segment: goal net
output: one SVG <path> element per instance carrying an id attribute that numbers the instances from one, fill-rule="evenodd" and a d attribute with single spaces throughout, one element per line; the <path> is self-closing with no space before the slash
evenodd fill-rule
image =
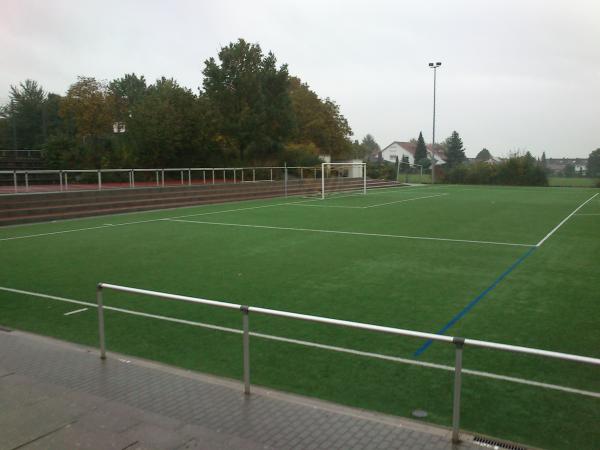
<path id="1" fill-rule="evenodd" d="M 321 163 L 321 183 L 319 195 L 322 199 L 328 196 L 344 193 L 357 193 L 366 194 L 366 163 Z"/>

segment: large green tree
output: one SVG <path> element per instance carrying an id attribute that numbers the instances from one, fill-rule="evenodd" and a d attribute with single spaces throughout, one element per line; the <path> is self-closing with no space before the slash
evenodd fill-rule
<path id="1" fill-rule="evenodd" d="M 366 159 L 371 156 L 376 155 L 381 150 L 379 145 L 371 134 L 368 134 L 362 139 L 361 146 L 363 149 L 363 153 L 360 159 Z"/>
<path id="2" fill-rule="evenodd" d="M 294 116 L 289 94 L 289 78 L 287 65 L 277 66 L 276 57 L 271 53 L 264 55 L 258 44 L 250 44 L 240 38 L 237 42 L 222 48 L 218 55 L 218 63 L 213 57 L 205 61 L 203 88 L 216 128 L 215 138 L 226 151 L 233 151 L 241 162 L 254 162 L 266 160 L 281 152 L 286 141 L 291 136 L 294 125 Z"/>
<path id="3" fill-rule="evenodd" d="M 478 161 L 483 161 L 483 162 L 491 160 L 493 158 L 492 155 L 487 148 L 483 148 L 476 156 L 475 159 Z"/>
<path id="4" fill-rule="evenodd" d="M 457 131 L 453 131 L 450 137 L 447 138 L 445 142 L 446 148 L 446 168 L 451 169 L 461 164 L 466 161 L 465 149 L 464 149 L 462 140 L 459 135 Z"/>
<path id="5" fill-rule="evenodd" d="M 25 149 L 39 149 L 43 145 L 45 136 L 45 127 L 46 113 L 45 109 L 46 93 L 40 85 L 34 80 L 28 79 L 16 86 L 11 85 L 9 95 L 10 103 L 7 110 L 11 124 L 13 136 L 12 137 L 14 147 Z"/>
<path id="6" fill-rule="evenodd" d="M 63 119 L 69 135 L 74 135 L 78 143 L 83 149 L 83 159 L 82 164 L 98 168 L 110 163 L 111 143 L 114 121 L 114 107 L 113 98 L 110 94 L 107 84 L 92 77 L 78 77 L 78 81 L 71 85 L 66 95 L 61 101 L 60 114 Z"/>
<path id="7" fill-rule="evenodd" d="M 302 83 L 299 78 L 291 77 L 289 91 L 296 123 L 295 128 L 290 140 L 295 143 L 310 144 L 316 151 L 317 155 L 322 154 L 330 155 L 335 159 L 342 159 L 355 155 L 350 138 L 352 131 L 346 119 L 341 113 L 337 104 L 329 99 L 322 100 L 306 83 Z"/>
<path id="8" fill-rule="evenodd" d="M 205 119 L 203 111 L 197 97 L 188 89 L 179 85 L 175 80 L 163 78 L 147 88 L 146 93 L 136 102 L 132 104 L 130 115 L 128 119 L 126 133 L 133 146 L 133 161 L 138 164 L 147 167 L 153 166 L 164 167 L 180 166 L 189 167 L 204 160 L 201 152 L 202 148 L 200 140 L 201 135 L 200 128 Z"/>
<path id="9" fill-rule="evenodd" d="M 146 81 L 143 75 L 139 77 L 134 73 L 127 74 L 120 78 L 111 81 L 109 85 L 109 91 L 113 98 L 114 116 L 115 120 L 123 125 L 126 131 L 128 119 L 132 116 L 132 109 L 136 103 L 142 100 L 147 91 L 147 86 Z"/>
<path id="10" fill-rule="evenodd" d="M 588 160 L 587 168 L 587 172 L 589 176 L 596 177 L 600 177 L 600 147 L 590 153 Z"/>
<path id="11" fill-rule="evenodd" d="M 428 158 L 427 150 L 425 142 L 421 131 L 416 142 L 416 147 L 414 157 L 415 163 L 418 164 L 424 165 L 424 163 Z"/>

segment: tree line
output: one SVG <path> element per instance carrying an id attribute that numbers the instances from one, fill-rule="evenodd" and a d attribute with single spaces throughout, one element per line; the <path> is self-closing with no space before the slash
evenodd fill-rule
<path id="1" fill-rule="evenodd" d="M 46 92 L 38 82 L 29 79 L 10 88 L 9 103 L 0 108 L 0 149 L 41 149 L 48 168 L 175 167 L 242 165 L 316 164 L 320 154 L 329 154 L 335 160 L 364 156 L 367 151 L 363 145 L 351 140 L 352 129 L 336 103 L 329 98 L 321 98 L 297 77 L 290 75 L 286 64 L 279 65 L 273 53 L 264 54 L 260 46 L 240 39 L 222 48 L 216 58 L 208 58 L 204 64 L 202 86 L 195 92 L 179 84 L 175 79 L 163 77 L 150 84 L 143 75 L 131 74 L 109 81 L 80 76 L 69 88 L 64 96 Z"/>

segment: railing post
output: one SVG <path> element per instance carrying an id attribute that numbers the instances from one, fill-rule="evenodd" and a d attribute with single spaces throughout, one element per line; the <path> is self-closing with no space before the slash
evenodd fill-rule
<path id="1" fill-rule="evenodd" d="M 135 170 L 133 169 L 131 169 L 131 187 L 134 188 L 135 188 Z"/>
<path id="2" fill-rule="evenodd" d="M 162 186 L 164 189 L 165 185 L 165 173 L 164 169 L 165 168 L 161 169 L 161 174 Z"/>
<path id="3" fill-rule="evenodd" d="M 14 191 L 16 193 L 18 192 L 18 188 L 17 173 L 15 169 L 13 172 Z"/>
<path id="4" fill-rule="evenodd" d="M 100 170 L 97 171 L 98 185 L 98 190 L 100 190 L 102 189 L 102 185 L 101 172 Z"/>
<path id="5" fill-rule="evenodd" d="M 192 175 L 191 168 L 188 168 L 188 186 L 191 186 L 192 184 Z"/>
<path id="6" fill-rule="evenodd" d="M 243 372 L 244 392 L 245 396 L 250 394 L 250 365 L 249 342 L 249 306 L 241 306 L 240 309 L 243 315 Z"/>
<path id="7" fill-rule="evenodd" d="M 216 170 L 212 169 L 212 183 L 214 186 L 215 182 L 215 171 Z"/>
<path id="8" fill-rule="evenodd" d="M 454 337 L 453 341 L 455 345 L 455 372 L 454 389 L 453 406 L 452 429 L 452 442 L 456 444 L 460 442 L 459 434 L 460 426 L 460 413 L 461 391 L 462 354 L 465 339 L 460 337 Z"/>
<path id="9" fill-rule="evenodd" d="M 204 170 L 202 171 L 203 177 L 203 184 L 206 184 L 206 171 Z"/>
<path id="10" fill-rule="evenodd" d="M 104 360 L 106 357 L 105 332 L 104 323 L 103 300 L 102 295 L 102 285 L 100 282 L 97 286 L 96 292 L 98 315 L 99 336 L 100 354 L 100 358 Z"/>
<path id="11" fill-rule="evenodd" d="M 155 171 L 156 177 L 156 185 L 158 186 L 160 185 L 159 178 L 159 171 L 157 170 Z"/>
<path id="12" fill-rule="evenodd" d="M 180 177 L 181 185 L 184 185 L 184 177 L 183 170 L 181 170 L 180 173 Z"/>
<path id="13" fill-rule="evenodd" d="M 271 167 L 270 172 L 270 180 L 272 183 L 273 179 L 273 170 Z"/>
<path id="14" fill-rule="evenodd" d="M 244 180 L 244 170 L 245 169 L 241 168 L 241 181 L 243 184 Z"/>
<path id="15" fill-rule="evenodd" d="M 63 183 L 62 170 L 59 170 L 59 179 L 60 191 L 63 191 Z"/>
<path id="16" fill-rule="evenodd" d="M 26 192 L 30 191 L 29 190 L 29 182 L 28 173 L 26 170 L 25 175 L 25 182 Z"/>
<path id="17" fill-rule="evenodd" d="M 233 183 L 235 184 L 237 183 L 237 179 L 236 170 L 234 167 L 233 172 Z"/>
<path id="18" fill-rule="evenodd" d="M 256 172 L 254 168 L 253 170 L 253 182 L 257 181 L 256 180 Z"/>
<path id="19" fill-rule="evenodd" d="M 69 186 L 68 188 L 68 172 L 65 172 L 64 175 L 64 186 L 65 190 L 68 190 Z"/>
<path id="20" fill-rule="evenodd" d="M 288 177 L 287 166 L 287 162 L 285 162 L 284 165 L 284 192 L 286 199 L 288 196 Z"/>

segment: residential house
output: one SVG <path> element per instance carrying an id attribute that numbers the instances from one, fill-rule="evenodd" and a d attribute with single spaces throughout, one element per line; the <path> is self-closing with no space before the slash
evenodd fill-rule
<path id="1" fill-rule="evenodd" d="M 377 161 L 380 153 L 383 161 L 395 163 L 397 157 L 401 162 L 403 158 L 407 157 L 410 164 L 415 164 L 415 159 L 414 157 L 416 149 L 416 142 L 404 142 L 394 141 L 382 150 L 373 155 L 369 159 L 372 161 Z M 430 144 L 427 144 L 428 155 L 430 158 L 433 149 L 433 154 L 436 160 L 436 165 L 445 164 L 446 158 L 444 150 L 442 146 L 436 143 L 435 148 Z"/>

